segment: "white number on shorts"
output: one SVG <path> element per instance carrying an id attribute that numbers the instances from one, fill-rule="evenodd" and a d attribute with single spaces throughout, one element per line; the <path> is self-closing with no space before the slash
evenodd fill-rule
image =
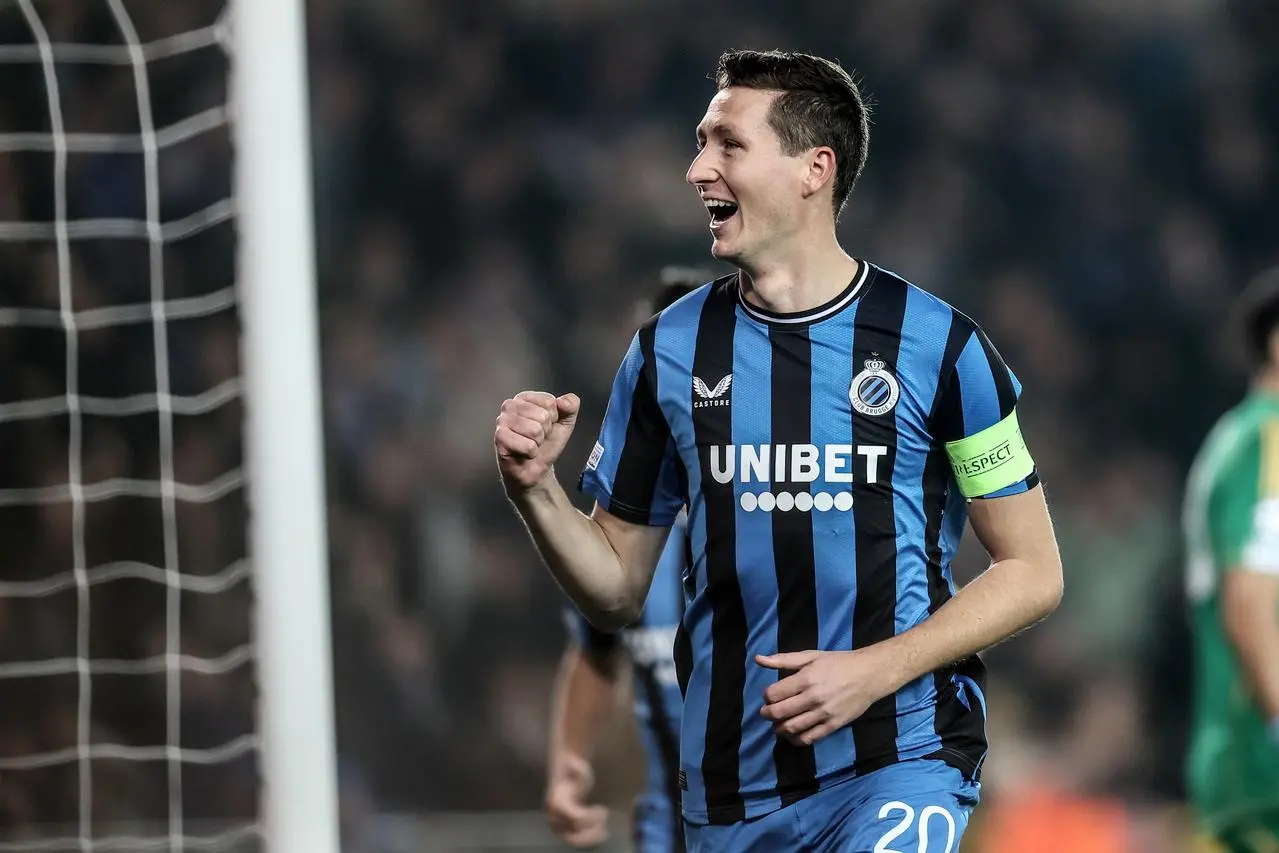
<path id="1" fill-rule="evenodd" d="M 919 820 L 920 837 L 918 853 L 927 853 L 928 845 L 930 819 L 935 815 L 939 815 L 944 819 L 947 832 L 946 845 L 942 853 L 951 853 L 956 838 L 957 828 L 953 816 L 945 809 L 936 805 L 926 806 L 920 813 Z"/>
<path id="2" fill-rule="evenodd" d="M 880 838 L 875 847 L 873 853 L 904 853 L 904 851 L 889 848 L 887 845 L 908 831 L 915 819 L 915 810 L 908 804 L 898 801 L 884 803 L 877 818 L 882 821 L 895 812 L 901 812 L 904 816 L 897 824 Z M 952 853 L 958 828 L 953 817 L 945 808 L 933 804 L 924 808 L 919 815 L 919 840 L 917 853 L 929 853 L 929 823 L 934 816 L 939 815 L 945 820 L 947 834 L 945 848 L 939 853 Z"/>
<path id="3" fill-rule="evenodd" d="M 902 853 L 902 851 L 890 849 L 887 845 L 908 830 L 915 817 L 914 808 L 904 803 L 895 801 L 884 803 L 877 818 L 882 821 L 888 817 L 892 812 L 899 811 L 903 812 L 905 816 L 897 825 L 880 838 L 874 849 L 873 853 Z"/>

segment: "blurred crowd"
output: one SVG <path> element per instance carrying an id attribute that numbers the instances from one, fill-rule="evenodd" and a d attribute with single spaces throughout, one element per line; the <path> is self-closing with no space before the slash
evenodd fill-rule
<path id="1" fill-rule="evenodd" d="M 491 423 L 503 398 L 528 387 L 581 393 L 585 411 L 560 478 L 574 483 L 643 299 L 663 264 L 709 262 L 705 212 L 684 180 L 717 55 L 727 47 L 802 49 L 835 58 L 857 73 L 874 105 L 869 163 L 839 227 L 845 247 L 936 292 L 982 322 L 1026 388 L 1019 410 L 1049 494 L 1067 571 L 1066 601 L 1053 619 L 993 652 L 987 835 L 1007 838 L 1039 813 L 1095 828 L 1068 850 L 1162 849 L 1179 829 L 1180 770 L 1190 690 L 1178 535 L 1180 480 L 1207 425 L 1244 389 L 1221 325 L 1229 300 L 1250 274 L 1279 259 L 1279 17 L 1265 0 L 1106 3 L 1051 0 L 676 3 L 672 0 L 494 0 L 421 4 L 407 0 L 309 0 L 308 10 L 339 748 L 345 804 L 353 812 L 530 809 L 540 804 L 551 679 L 562 643 L 561 599 L 505 503 L 492 461 Z M 143 657 L 165 647 L 163 587 L 122 580 L 93 588 L 93 655 Z M 70 509 L 0 505 L 0 582 L 48 577 L 74 564 Z M 147 323 L 81 333 L 80 393 L 107 397 L 155 391 L 153 328 Z M 73 245 L 71 285 L 77 310 L 148 300 L 151 282 L 145 241 L 84 240 Z M 224 128 L 172 146 L 160 156 L 161 213 L 166 222 L 196 212 L 227 193 L 231 152 Z M 13 691 L 0 709 L 0 758 L 64 746 L 74 736 L 75 676 Z M 37 599 L 0 599 L 0 662 L 74 655 L 77 599 L 71 590 Z M 68 213 L 74 218 L 145 217 L 141 154 L 70 155 Z M 77 65 L 59 70 L 69 131 L 136 133 L 136 98 L 130 68 Z M 124 559 L 164 565 L 163 517 L 152 499 L 95 503 L 87 516 L 88 566 Z M 0 333 L 0 405 L 65 393 L 65 336 L 57 326 Z M 84 480 L 159 477 L 157 418 L 84 418 Z M 171 379 L 176 393 L 199 393 L 238 373 L 234 316 L 170 323 Z M 1 421 L 3 490 L 67 482 L 67 416 Z M 182 572 L 213 575 L 245 555 L 242 494 L 180 510 L 176 519 Z M 251 727 L 251 673 L 183 678 L 183 736 L 210 745 Z M 177 480 L 202 484 L 239 465 L 241 408 L 174 420 Z M 152 64 L 157 109 L 170 123 L 225 100 L 225 60 L 217 50 Z M 231 284 L 233 229 L 224 224 L 164 249 L 169 296 L 210 294 Z M 59 308 L 58 263 L 53 242 L 0 242 L 0 307 Z M 53 219 L 53 153 L 0 150 L 0 222 Z M 224 595 L 183 595 L 183 652 L 214 657 L 245 640 L 244 589 Z M 141 691 L 94 679 L 95 738 L 164 743 L 162 721 L 145 717 Z M 48 108 L 39 65 L 0 64 L 0 132 L 48 132 Z M 74 819 L 37 808 L 75 778 L 25 773 L 0 773 L 0 822 Z M 121 43 L 105 4 L 50 0 L 38 5 L 55 40 Z M 207 25 L 221 2 L 130 4 L 144 40 Z M 96 783 L 165 809 L 163 774 L 143 785 L 144 765 L 122 765 Z M 246 814 L 247 765 L 197 797 L 211 816 Z M 601 779 L 603 797 L 621 804 L 637 777 L 632 744 L 619 746 Z M 23 18 L 0 9 L 0 42 L 30 43 Z M 981 551 L 970 542 L 959 558 L 964 578 L 982 569 Z M 1101 831 L 1129 846 L 1099 847 Z M 1043 837 L 1019 849 L 1054 850 Z"/>

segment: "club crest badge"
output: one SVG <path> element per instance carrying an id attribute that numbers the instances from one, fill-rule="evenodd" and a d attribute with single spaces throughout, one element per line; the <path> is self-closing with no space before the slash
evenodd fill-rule
<path id="1" fill-rule="evenodd" d="M 899 383 L 888 370 L 884 361 L 876 357 L 864 361 L 864 369 L 853 378 L 849 392 L 850 401 L 854 409 L 859 413 L 870 416 L 881 416 L 892 410 L 898 401 L 900 393 Z"/>

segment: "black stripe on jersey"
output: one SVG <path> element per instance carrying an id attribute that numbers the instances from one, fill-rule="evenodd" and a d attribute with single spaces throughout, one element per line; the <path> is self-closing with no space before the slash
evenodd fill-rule
<path id="1" fill-rule="evenodd" d="M 685 603 L 695 596 L 697 586 L 696 567 L 692 543 L 691 531 L 685 530 L 683 543 L 684 567 L 684 573 L 682 577 L 682 589 Z"/>
<path id="2" fill-rule="evenodd" d="M 711 473 L 711 447 L 732 443 L 732 406 L 693 407 L 694 434 L 698 449 L 705 513 L 705 594 L 712 607 L 712 667 L 702 766 L 708 816 L 713 824 L 737 823 L 745 818 L 744 802 L 739 789 L 745 679 L 747 628 L 736 564 L 736 500 L 733 482 L 718 484 Z M 703 307 L 697 333 L 692 375 L 713 382 L 733 371 L 734 340 L 737 318 L 731 278 L 716 282 Z"/>
<path id="3" fill-rule="evenodd" d="M 964 417 L 962 389 L 956 373 L 956 365 L 976 327 L 972 320 L 963 314 L 952 309 L 952 319 L 948 334 L 936 393 L 931 410 L 928 424 L 931 435 L 944 454 L 944 443 L 962 438 L 964 434 Z"/>
<path id="4" fill-rule="evenodd" d="M 691 640 L 681 617 L 674 642 L 673 655 L 678 683 L 682 696 L 686 696 L 693 660 Z M 691 532 L 686 532 L 684 536 L 684 563 L 685 571 L 682 581 L 682 590 L 685 602 L 690 601 L 696 590 L 696 569 L 693 552 Z"/>
<path id="5" fill-rule="evenodd" d="M 1017 396 L 1008 367 L 992 343 L 984 332 L 977 330 L 978 337 L 989 364 L 994 381 L 998 399 L 1001 419 L 1008 417 L 1012 412 L 1016 404 Z"/>
<path id="6" fill-rule="evenodd" d="M 960 689 L 952 675 L 970 678 L 985 694 L 986 668 L 984 662 L 974 655 L 946 669 L 944 686 L 940 685 L 935 712 L 935 730 L 942 735 L 942 748 L 924 757 L 943 761 L 958 770 L 967 778 L 975 780 L 979 777 L 980 766 L 987 752 L 984 714 L 979 698 L 966 690 L 966 700 L 960 698 Z"/>
<path id="7" fill-rule="evenodd" d="M 895 635 L 896 581 L 896 524 L 892 482 L 897 444 L 895 410 L 880 416 L 865 415 L 853 410 L 852 439 L 855 446 L 880 445 L 888 450 L 879 461 L 877 483 L 867 483 L 863 476 L 853 482 L 857 589 L 852 629 L 852 648 L 860 649 L 888 639 Z M 896 375 L 908 286 L 892 277 L 880 276 L 874 269 L 857 309 L 853 339 L 854 373 L 860 372 L 866 361 L 875 358 L 885 361 L 888 370 Z M 863 774 L 898 761 L 895 696 L 889 695 L 873 704 L 852 726 L 858 774 Z"/>
<path id="8" fill-rule="evenodd" d="M 930 616 L 952 597 L 942 570 L 941 528 L 949 490 L 951 473 L 944 446 L 942 428 L 958 429 L 957 424 L 962 424 L 962 395 L 958 382 L 951 382 L 958 359 L 974 330 L 974 323 L 958 312 L 954 311 L 943 354 L 938 384 L 928 421 L 933 440 L 925 463 L 923 493 L 926 518 L 925 541 Z M 934 687 L 937 697 L 934 727 L 942 742 L 941 751 L 929 757 L 944 760 L 967 775 L 972 776 L 986 749 L 986 740 L 979 706 L 970 710 L 959 700 L 952 676 L 957 670 L 972 677 L 979 684 L 984 683 L 984 665 L 975 655 L 958 665 L 944 668 L 934 673 Z"/>
<path id="9" fill-rule="evenodd" d="M 680 808 L 681 792 L 678 784 L 679 762 L 679 747 L 672 733 L 675 722 L 667 719 L 663 702 L 663 692 L 653 667 L 636 667 L 637 681 L 648 703 L 650 711 L 649 725 L 659 749 L 663 771 L 665 792 L 674 806 L 672 834 L 676 851 L 684 851 L 681 812 Z"/>
<path id="10" fill-rule="evenodd" d="M 617 485 L 610 501 L 610 510 L 616 515 L 636 524 L 648 524 L 658 480 L 664 467 L 664 459 L 671 437 L 669 425 L 658 403 L 655 353 L 656 317 L 643 325 L 638 333 L 643 362 L 632 396 L 632 409 L 614 480 Z"/>
<path id="11" fill-rule="evenodd" d="M 774 562 L 778 588 L 777 619 L 777 650 L 784 653 L 815 649 L 818 645 L 818 620 L 812 514 L 807 512 L 774 512 L 772 516 Z M 812 347 L 807 328 L 793 329 L 772 328 L 769 333 L 773 356 L 771 382 L 771 442 L 774 448 L 809 444 L 812 440 Z M 780 797 L 784 806 L 818 791 L 815 751 L 812 746 L 796 745 L 779 736 L 773 750 Z M 779 679 L 792 673 L 779 672 Z"/>

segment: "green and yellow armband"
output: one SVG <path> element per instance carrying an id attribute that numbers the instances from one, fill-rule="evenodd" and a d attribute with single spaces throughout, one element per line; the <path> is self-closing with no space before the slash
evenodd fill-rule
<path id="1" fill-rule="evenodd" d="M 976 434 L 945 444 L 955 479 L 963 496 L 968 499 L 984 496 L 1024 480 L 1034 471 L 1034 462 L 1027 448 L 1014 410 L 1002 420 Z"/>

